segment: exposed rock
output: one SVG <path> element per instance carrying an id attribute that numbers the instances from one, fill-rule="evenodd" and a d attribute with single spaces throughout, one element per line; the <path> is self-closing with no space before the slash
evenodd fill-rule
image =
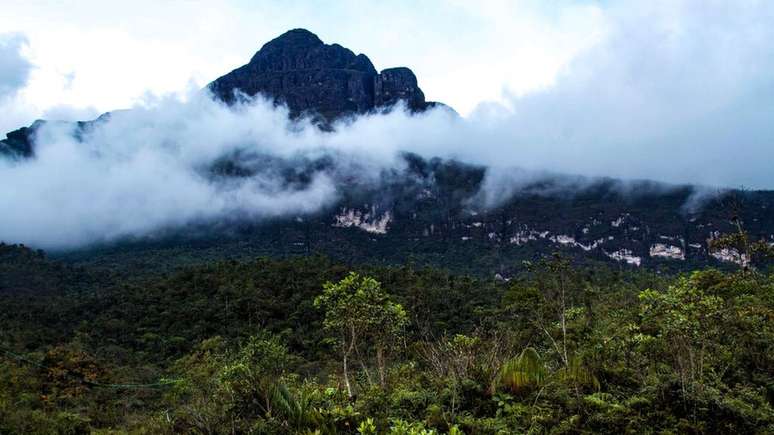
<path id="1" fill-rule="evenodd" d="M 621 262 L 625 262 L 630 265 L 633 265 L 639 267 L 642 263 L 641 257 L 633 255 L 632 251 L 624 248 L 610 253 L 604 252 L 608 257 L 614 260 Z"/>
<path id="2" fill-rule="evenodd" d="M 38 120 L 28 127 L 22 127 L 6 134 L 6 139 L 0 141 L 0 156 L 5 156 L 13 158 L 28 158 L 34 155 L 33 143 L 35 134 L 39 127 L 46 121 Z"/>
<path id="3" fill-rule="evenodd" d="M 410 69 L 403 67 L 384 69 L 375 79 L 375 106 L 380 107 L 387 107 L 392 106 L 402 99 L 411 110 L 424 110 L 427 106 L 423 92 L 418 86 L 416 77 Z"/>
<path id="4" fill-rule="evenodd" d="M 649 250 L 649 255 L 652 257 L 658 257 L 677 260 L 685 260 L 685 252 L 679 247 L 672 245 L 665 244 L 661 243 L 652 244 Z"/>
<path id="5" fill-rule="evenodd" d="M 333 217 L 335 221 L 331 226 L 342 228 L 355 227 L 370 233 L 381 234 L 387 234 L 388 226 L 392 220 L 392 213 L 388 211 L 381 215 L 378 215 L 375 207 L 371 207 L 370 211 L 364 212 L 354 209 L 343 208 L 340 213 Z"/>
<path id="6" fill-rule="evenodd" d="M 315 34 L 303 29 L 295 29 L 287 32 L 264 45 L 252 58 L 249 63 L 217 79 L 208 85 L 208 89 L 218 98 L 232 105 L 242 94 L 250 97 L 261 94 L 289 107 L 291 116 L 296 117 L 305 114 L 322 117 L 321 121 L 332 121 L 343 116 L 388 110 L 402 99 L 411 111 L 417 112 L 440 106 L 454 111 L 441 103 L 427 102 L 414 74 L 410 69 L 402 67 L 386 69 L 379 74 L 367 56 L 360 54 L 356 55 L 352 51 L 337 44 L 324 44 Z M 23 127 L 7 134 L 7 139 L 0 141 L 0 156 L 15 159 L 29 158 L 34 155 L 34 137 L 37 130 L 50 121 L 39 120 L 28 127 Z M 71 123 L 76 138 L 88 130 L 94 122 L 108 118 L 108 113 L 93 121 Z"/>
<path id="7" fill-rule="evenodd" d="M 322 115 L 328 121 L 342 116 L 367 113 L 376 109 L 389 108 L 402 99 L 412 111 L 422 111 L 437 104 L 427 103 L 412 71 L 407 68 L 391 68 L 378 73 L 369 59 L 363 54 L 355 55 L 352 51 L 337 44 L 326 45 L 315 34 L 303 29 L 294 29 L 265 44 L 247 64 L 213 81 L 208 87 L 216 97 L 230 104 L 236 102 L 239 93 L 250 97 L 261 94 L 289 107 L 292 117 L 307 113 Z"/>
<path id="8" fill-rule="evenodd" d="M 733 248 L 725 248 L 711 253 L 712 257 L 713 257 L 721 261 L 735 263 L 739 265 L 744 267 L 749 265 L 750 263 L 749 259 L 745 253 L 741 253 L 737 250 Z"/>
<path id="9" fill-rule="evenodd" d="M 74 138 L 81 140 L 83 136 L 89 133 L 94 127 L 98 123 L 109 120 L 111 116 L 111 112 L 106 112 L 95 119 L 90 121 L 76 121 L 78 122 L 36 120 L 30 126 L 21 128 L 13 131 L 6 134 L 6 139 L 0 141 L 0 157 L 7 157 L 13 159 L 21 159 L 33 157 L 35 155 L 34 144 L 35 138 L 39 130 L 45 126 L 51 124 L 58 125 L 70 130 Z"/>

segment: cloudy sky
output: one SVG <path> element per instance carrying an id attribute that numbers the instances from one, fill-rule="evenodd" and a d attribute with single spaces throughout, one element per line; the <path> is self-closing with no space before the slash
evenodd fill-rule
<path id="1" fill-rule="evenodd" d="M 234 1 L 214 2 L 147 0 L 127 1 L 73 1 L 5 0 L 0 18 L 0 30 L 27 38 L 23 54 L 34 66 L 21 99 L 35 113 L 58 106 L 103 111 L 131 105 L 148 95 L 183 91 L 190 86 L 201 86 L 247 61 L 262 44 L 290 28 L 305 27 L 329 43 L 337 42 L 357 52 L 367 53 L 378 69 L 404 65 L 414 69 L 428 98 L 447 102 L 465 114 L 481 101 L 502 99 L 503 92 L 519 94 L 550 85 L 563 65 L 602 37 L 607 26 L 602 6 L 589 2 L 549 3 L 536 1 L 416 1 L 392 2 L 362 1 Z"/>
<path id="2" fill-rule="evenodd" d="M 401 150 L 490 166 L 483 193 L 494 202 L 503 200 L 536 174 L 571 174 L 697 184 L 707 191 L 739 187 L 774 190 L 774 2 L 749 0 L 547 1 L 519 0 L 291 1 L 69 1 L 3 0 L 0 27 L 0 131 L 9 131 L 37 119 L 90 119 L 108 110 L 134 108 L 110 119 L 82 141 L 74 140 L 68 131 L 50 125 L 36 136 L 36 157 L 22 162 L 0 161 L 0 240 L 26 242 L 45 247 L 74 247 L 201 221 L 241 215 L 256 218 L 311 212 L 337 200 L 339 186 L 336 176 L 322 175 L 307 189 L 287 192 L 272 173 L 222 185 L 202 175 L 200 170 L 223 156 L 244 152 L 284 159 L 309 158 L 325 153 L 335 156 L 340 174 L 367 178 L 401 163 L 394 158 Z M 246 62 L 261 45 L 290 28 L 306 27 L 328 43 L 336 42 L 369 56 L 376 67 L 411 66 L 428 98 L 449 104 L 465 117 L 459 119 L 439 110 L 415 117 L 399 111 L 383 116 L 365 116 L 328 134 L 310 126 L 288 130 L 286 113 L 261 100 L 234 111 L 194 92 L 215 78 Z"/>
<path id="3" fill-rule="evenodd" d="M 74 1 L 4 0 L 0 22 L 0 127 L 5 132 L 38 118 L 85 119 L 109 110 L 149 104 L 160 96 L 186 93 L 245 63 L 263 43 L 291 28 L 304 27 L 318 34 L 326 43 L 336 42 L 369 56 L 378 69 L 402 65 L 413 68 L 428 99 L 446 102 L 479 126 L 494 126 L 480 134 L 498 138 L 479 153 L 499 162 L 503 154 L 519 157 L 515 165 L 576 173 L 774 189 L 774 87 L 774 2 L 763 0 L 651 0 L 647 1 L 431 0 L 392 2 L 355 0 L 319 1 L 233 1 L 213 2 L 146 0 L 121 1 L 85 0 Z"/>

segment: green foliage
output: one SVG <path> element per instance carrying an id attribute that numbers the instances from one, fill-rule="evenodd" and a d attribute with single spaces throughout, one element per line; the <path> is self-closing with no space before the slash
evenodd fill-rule
<path id="1" fill-rule="evenodd" d="M 372 349 L 375 354 L 376 362 L 379 373 L 379 384 L 383 389 L 386 385 L 385 373 L 386 353 L 390 347 L 397 345 L 408 322 L 407 313 L 401 305 L 392 301 L 391 297 L 382 291 L 380 283 L 371 277 L 362 277 L 354 271 L 337 283 L 326 282 L 323 287 L 323 294 L 315 298 L 314 305 L 325 311 L 324 327 L 334 335 L 330 339 L 338 342 L 342 355 L 343 373 L 348 393 L 352 398 L 353 392 L 349 376 L 349 358 L 354 354 L 358 358 L 370 387 L 374 385 L 367 366 L 367 359 Z"/>
<path id="2" fill-rule="evenodd" d="M 247 342 L 240 350 L 237 356 L 223 367 L 218 374 L 218 381 L 225 392 L 232 402 L 232 406 L 244 408 L 245 412 L 259 410 L 262 415 L 271 415 L 273 408 L 274 400 L 277 396 L 277 384 L 284 372 L 289 362 L 288 350 L 274 337 L 268 338 L 250 337 Z"/>
<path id="3" fill-rule="evenodd" d="M 346 331 L 353 328 L 380 337 L 392 337 L 399 336 L 406 325 L 407 316 L 405 311 L 401 305 L 393 302 L 389 296 L 381 290 L 381 283 L 370 277 L 362 277 L 354 271 L 337 283 L 326 282 L 323 287 L 323 294 L 315 298 L 314 304 L 325 311 L 324 327 L 337 332 Z"/>
<path id="4" fill-rule="evenodd" d="M 376 426 L 372 418 L 368 418 L 362 421 L 358 427 L 358 434 L 365 435 L 376 435 L 377 431 Z"/>
<path id="5" fill-rule="evenodd" d="M 353 272 L 322 257 L 205 264 L 164 275 L 138 275 L 129 280 L 83 270 L 72 276 L 93 276 L 81 282 L 48 280 L 57 266 L 32 251 L 13 249 L 14 266 L 0 267 L 0 282 L 22 282 L 16 272 L 2 276 L 4 270 L 36 270 L 59 291 L 0 293 L 0 361 L 0 433 L 113 433 L 420 434 L 581 433 L 773 433 L 774 425 L 774 277 L 759 270 L 730 273 L 709 269 L 682 276 L 579 268 L 557 257 L 533 263 L 534 267 L 505 284 L 426 269 L 362 267 Z"/>
<path id="6" fill-rule="evenodd" d="M 516 393 L 526 390 L 540 387 L 544 385 L 547 377 L 546 369 L 537 352 L 534 348 L 525 348 L 518 356 L 507 361 L 503 366 L 501 370 L 499 379 L 500 385 L 514 393 Z"/>
<path id="7" fill-rule="evenodd" d="M 738 215 L 739 210 L 733 210 L 733 215 L 730 222 L 735 226 L 734 231 L 716 237 L 709 240 L 708 245 L 709 250 L 715 252 L 721 252 L 726 251 L 726 253 L 736 257 L 738 263 L 741 268 L 746 271 L 752 268 L 764 266 L 774 261 L 774 244 L 771 244 L 765 237 L 754 241 L 745 229 Z"/>
<path id="8" fill-rule="evenodd" d="M 581 358 L 577 356 L 574 356 L 569 359 L 569 364 L 559 369 L 557 373 L 557 378 L 566 384 L 576 387 L 586 387 L 596 389 L 600 389 L 600 382 L 590 369 L 586 366 Z"/>

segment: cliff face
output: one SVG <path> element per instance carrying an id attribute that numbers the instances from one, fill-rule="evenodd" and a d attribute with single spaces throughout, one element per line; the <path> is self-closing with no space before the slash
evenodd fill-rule
<path id="1" fill-rule="evenodd" d="M 16 160 L 30 158 L 35 155 L 35 138 L 39 130 L 47 124 L 56 124 L 63 126 L 69 130 L 75 139 L 79 140 L 99 123 L 110 119 L 111 111 L 101 115 L 94 120 L 88 121 L 79 121 L 75 122 L 59 121 L 36 120 L 29 127 L 22 127 L 11 132 L 6 133 L 6 139 L 0 140 L 0 158 L 5 158 Z"/>
<path id="2" fill-rule="evenodd" d="M 409 68 L 402 67 L 386 69 L 379 74 L 367 56 L 360 54 L 356 55 L 350 50 L 337 44 L 324 44 L 315 34 L 303 29 L 295 29 L 287 32 L 264 45 L 247 64 L 213 81 L 207 88 L 219 99 L 232 105 L 241 93 L 250 97 L 260 94 L 288 106 L 291 116 L 310 115 L 326 122 L 347 116 L 387 110 L 402 100 L 412 112 L 420 112 L 440 104 L 425 101 L 424 93 L 418 86 L 416 76 Z M 34 139 L 36 131 L 50 121 L 38 120 L 33 124 L 8 133 L 6 139 L 0 140 L 0 158 L 24 159 L 34 156 Z M 76 137 L 89 128 L 94 121 L 71 123 Z M 99 119 L 107 118 L 106 114 Z"/>
<path id="3" fill-rule="evenodd" d="M 304 186 L 319 173 L 334 180 L 341 198 L 314 215 L 252 221 L 248 218 L 224 232 L 219 221 L 211 226 L 184 227 L 167 238 L 122 242 L 111 248 L 128 260 L 144 250 L 152 255 L 180 242 L 186 259 L 208 256 L 215 252 L 249 256 L 268 255 L 284 256 L 320 252 L 348 262 L 404 263 L 408 261 L 446 267 L 459 272 L 504 273 L 522 263 L 562 249 L 579 260 L 590 260 L 635 267 L 649 267 L 680 270 L 710 265 L 735 267 L 741 260 L 738 252 L 710 252 L 708 240 L 733 230 L 721 199 L 714 200 L 698 211 L 689 213 L 684 207 L 695 191 L 690 186 L 662 189 L 643 184 L 640 195 L 622 195 L 615 182 L 607 180 L 565 196 L 561 182 L 538 181 L 493 210 L 476 204 L 488 169 L 459 163 L 403 154 L 406 170 L 386 173 L 379 183 L 361 183 L 350 177 L 338 177 L 328 155 L 306 161 L 274 156 L 241 160 L 238 154 L 215 161 L 211 168 L 212 177 L 254 177 L 266 173 L 289 186 Z M 291 30 L 263 46 L 247 64 L 207 85 L 216 98 L 234 104 L 240 93 L 250 96 L 261 94 L 288 106 L 295 117 L 306 113 L 322 117 L 322 128 L 330 121 L 350 115 L 385 111 L 402 100 L 411 111 L 422 111 L 437 103 L 427 102 L 413 72 L 407 68 L 389 68 L 378 73 L 368 58 L 338 45 L 328 45 L 306 30 Z M 733 192 L 745 199 L 740 215 L 752 237 L 774 243 L 774 191 L 764 192 Z M 0 159 L 21 159 L 35 157 L 34 138 L 42 126 L 58 121 L 39 121 L 10 133 L 0 142 Z M 111 118 L 108 113 L 93 121 L 61 124 L 78 140 L 89 134 L 98 122 Z M 73 257 L 86 258 L 82 251 Z M 99 249 L 92 258 L 99 261 Z"/>
<path id="4" fill-rule="evenodd" d="M 44 121 L 37 121 L 28 127 L 22 127 L 6 134 L 6 139 L 0 141 L 0 157 L 19 158 L 29 158 L 34 154 L 32 145 L 35 132 Z"/>
<path id="5" fill-rule="evenodd" d="M 287 105 L 293 116 L 309 113 L 321 115 L 329 121 L 342 116 L 365 113 L 390 107 L 402 99 L 412 111 L 422 111 L 429 107 L 412 71 L 407 68 L 391 68 L 378 73 L 369 59 L 363 54 L 355 55 L 352 51 L 337 44 L 327 45 L 311 32 L 295 28 L 264 45 L 247 64 L 213 81 L 208 87 L 216 97 L 228 103 L 234 103 L 239 92 L 251 97 L 260 94 Z"/>
<path id="6" fill-rule="evenodd" d="M 375 99 L 375 106 L 380 107 L 389 107 L 401 100 L 405 101 L 408 107 L 413 110 L 418 111 L 424 110 L 427 106 L 423 92 L 418 86 L 416 77 L 409 68 L 401 67 L 383 70 L 375 79 L 375 87 L 374 91 Z"/>

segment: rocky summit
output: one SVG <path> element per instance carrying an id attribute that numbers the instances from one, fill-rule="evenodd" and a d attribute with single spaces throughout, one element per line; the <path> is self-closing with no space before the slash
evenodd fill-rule
<path id="1" fill-rule="evenodd" d="M 362 114 L 389 108 L 402 100 L 411 111 L 422 111 L 437 103 L 427 102 L 414 74 L 409 68 L 402 67 L 386 69 L 379 73 L 365 54 L 356 55 L 350 50 L 337 44 L 326 44 L 314 34 L 305 29 L 295 29 L 287 32 L 264 45 L 247 64 L 213 81 L 208 87 L 216 97 L 228 103 L 233 103 L 241 93 L 250 97 L 260 94 L 288 106 L 292 116 L 306 114 L 321 115 L 326 121 L 349 115 Z"/>
<path id="2" fill-rule="evenodd" d="M 292 117 L 310 115 L 322 124 L 352 115 L 388 111 L 401 101 L 414 113 L 433 107 L 448 107 L 438 102 L 427 102 L 414 74 L 408 67 L 387 68 L 379 73 L 365 54 L 355 55 L 352 51 L 337 44 L 325 44 L 313 33 L 304 29 L 293 29 L 266 43 L 248 63 L 215 80 L 206 87 L 217 98 L 229 104 L 236 102 L 241 95 L 251 97 L 260 95 L 287 106 Z M 49 121 L 38 120 L 29 127 L 23 127 L 7 134 L 6 139 L 0 141 L 0 157 L 20 159 L 34 156 L 34 138 L 37 131 Z M 92 124 L 107 117 L 108 112 L 97 120 L 73 123 L 72 127 L 74 134 L 78 136 L 89 129 Z"/>
<path id="3" fill-rule="evenodd" d="M 201 174 L 228 183 L 235 177 L 258 177 L 269 174 L 285 187 L 306 188 L 317 175 L 331 178 L 339 191 L 338 200 L 313 214 L 258 221 L 243 220 L 223 231 L 217 223 L 170 231 L 170 237 L 121 241 L 110 247 L 60 254 L 75 261 L 101 261 L 109 257 L 122 264 L 137 255 L 142 260 L 158 254 L 166 258 L 186 245 L 184 259 L 210 259 L 213 251 L 248 258 L 255 255 L 286 256 L 319 252 L 347 262 L 369 261 L 387 264 L 403 264 L 409 259 L 417 263 L 445 267 L 460 272 L 508 277 L 520 268 L 522 263 L 559 250 L 577 260 L 603 262 L 633 268 L 644 267 L 662 270 L 684 270 L 701 266 L 736 267 L 747 262 L 737 250 L 712 251 L 709 244 L 720 235 L 736 230 L 731 216 L 738 216 L 751 236 L 774 246 L 774 192 L 729 192 L 706 201 L 704 208 L 690 205 L 702 201 L 701 190 L 690 186 L 657 186 L 647 182 L 629 183 L 630 190 L 642 194 L 624 194 L 614 180 L 586 180 L 577 184 L 589 186 L 569 194 L 559 187 L 563 183 L 545 179 L 524 187 L 510 198 L 501 198 L 497 207 L 482 205 L 480 195 L 488 169 L 464 163 L 404 154 L 402 167 L 379 175 L 377 183 L 363 183 L 355 177 L 339 175 L 329 155 L 308 160 L 243 154 L 224 156 Z M 292 117 L 312 115 L 323 129 L 332 121 L 357 114 L 384 113 L 401 101 L 415 113 L 436 105 L 426 101 L 413 72 L 404 66 L 377 71 L 368 57 L 336 44 L 326 44 L 309 31 L 296 28 L 265 44 L 245 65 L 211 82 L 207 88 L 219 99 L 231 105 L 244 96 L 262 95 L 288 107 Z M 54 121 L 37 121 L 30 126 L 11 132 L 0 143 L 0 159 L 22 160 L 35 157 L 34 138 L 41 126 Z M 91 122 L 63 123 L 77 141 L 87 136 L 100 122 L 111 118 L 107 114 Z"/>

